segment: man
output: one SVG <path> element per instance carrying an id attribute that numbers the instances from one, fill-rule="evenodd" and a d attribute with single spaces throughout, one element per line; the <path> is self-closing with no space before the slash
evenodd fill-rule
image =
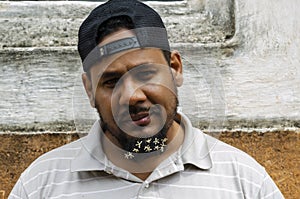
<path id="1" fill-rule="evenodd" d="M 80 27 L 78 47 L 79 53 L 83 62 L 84 73 L 81 77 L 92 107 L 96 108 L 101 119 L 95 123 L 87 136 L 76 141 L 47 153 L 36 160 L 21 176 L 11 193 L 9 198 L 231 198 L 284 198 L 263 167 L 246 154 L 213 138 L 203 134 L 200 130 L 193 128 L 188 118 L 183 114 L 177 112 L 177 88 L 183 84 L 181 58 L 177 51 L 170 51 L 166 30 L 160 16 L 151 8 L 135 0 L 111 0 L 93 10 Z"/>

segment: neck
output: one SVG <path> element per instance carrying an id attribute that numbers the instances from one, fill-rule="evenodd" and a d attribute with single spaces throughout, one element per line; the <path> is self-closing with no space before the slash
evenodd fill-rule
<path id="1" fill-rule="evenodd" d="M 184 130 L 182 126 L 179 122 L 173 121 L 173 122 L 167 133 L 167 137 L 168 141 L 166 142 L 166 146 L 163 152 L 159 151 L 151 153 L 135 154 L 134 155 L 123 150 L 122 150 L 115 144 L 116 140 L 111 134 L 110 132 L 106 132 L 103 141 L 103 149 L 108 159 L 114 164 L 119 167 L 128 171 L 137 177 L 143 180 L 146 180 L 152 172 L 160 163 L 166 159 L 172 154 L 177 151 L 182 144 L 184 137 Z M 133 155 L 134 157 L 130 156 Z"/>

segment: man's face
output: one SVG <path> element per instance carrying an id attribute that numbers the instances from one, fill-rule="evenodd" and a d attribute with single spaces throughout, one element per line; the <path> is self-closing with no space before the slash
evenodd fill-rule
<path id="1" fill-rule="evenodd" d="M 91 85 L 95 106 L 101 118 L 102 126 L 105 132 L 111 134 L 119 143 L 123 147 L 130 142 L 135 143 L 136 139 L 160 136 L 165 137 L 173 123 L 178 101 L 177 100 L 177 91 L 176 87 L 182 83 L 176 77 L 181 75 L 181 63 L 173 63 L 179 55 L 171 55 L 171 66 L 166 60 L 161 50 L 152 48 L 146 49 L 134 49 L 108 57 L 98 65 L 91 68 Z M 114 37 L 108 37 L 99 44 L 107 43 Z M 128 37 L 125 33 L 124 37 Z"/>

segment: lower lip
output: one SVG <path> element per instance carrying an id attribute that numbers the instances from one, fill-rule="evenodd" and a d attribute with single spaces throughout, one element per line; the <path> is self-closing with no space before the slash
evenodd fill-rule
<path id="1" fill-rule="evenodd" d="M 133 121 L 133 123 L 139 126 L 148 126 L 146 125 L 150 124 L 151 121 L 150 116 L 147 116 L 145 117 L 135 121 Z"/>

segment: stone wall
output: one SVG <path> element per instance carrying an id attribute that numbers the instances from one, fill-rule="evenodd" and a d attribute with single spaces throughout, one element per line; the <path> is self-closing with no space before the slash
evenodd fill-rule
<path id="1" fill-rule="evenodd" d="M 181 91 L 183 95 L 180 99 L 184 110 L 193 120 L 194 124 L 201 126 L 205 129 L 209 128 L 207 118 L 216 123 L 215 127 L 225 129 L 254 129 L 258 130 L 269 129 L 281 130 L 285 128 L 300 128 L 300 65 L 299 61 L 300 47 L 299 31 L 300 27 L 300 18 L 297 9 L 300 3 L 296 0 L 292 0 L 288 2 L 281 0 L 276 1 L 258 0 L 244 2 L 239 0 L 187 0 L 171 2 L 145 2 L 157 10 L 161 14 L 169 32 L 172 48 L 177 49 L 181 52 L 185 61 L 186 85 Z M 74 114 L 74 92 L 81 88 L 80 82 L 81 64 L 76 48 L 78 27 L 91 9 L 100 4 L 99 2 L 44 1 L 31 2 L 0 1 L 0 87 L 1 91 L 0 110 L 0 123 L 2 131 L 11 130 L 26 130 L 73 128 Z M 191 97 L 186 91 L 191 88 L 195 90 Z M 191 98 L 197 101 L 192 103 Z"/>

